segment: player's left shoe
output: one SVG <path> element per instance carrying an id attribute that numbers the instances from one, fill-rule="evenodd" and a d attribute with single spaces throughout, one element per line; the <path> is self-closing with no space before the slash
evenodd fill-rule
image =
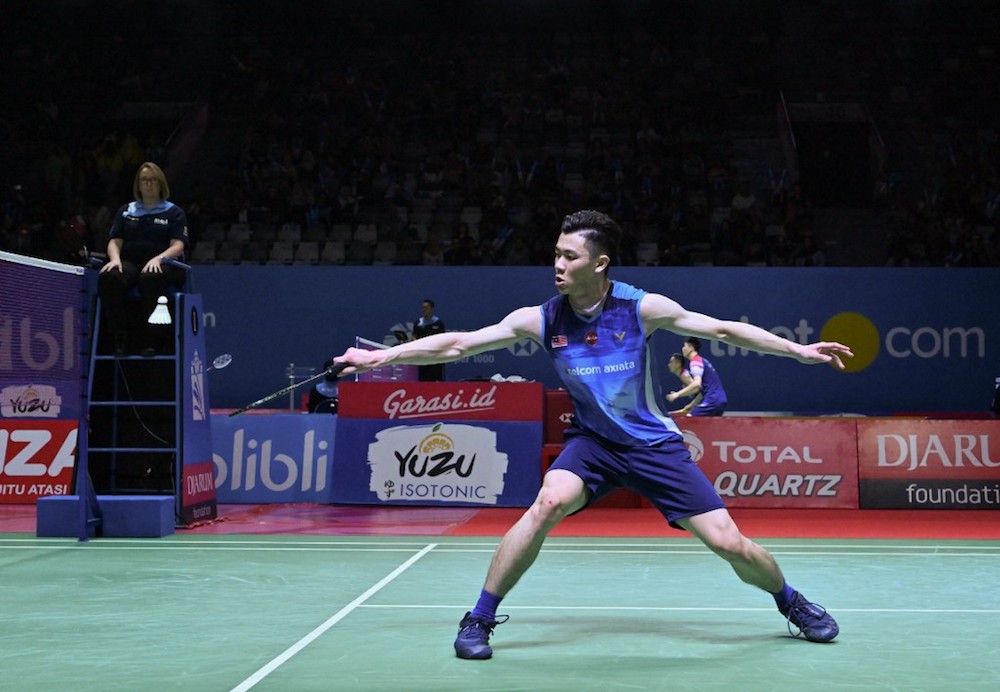
<path id="1" fill-rule="evenodd" d="M 825 608 L 809 601 L 800 593 L 796 591 L 787 607 L 779 610 L 786 617 L 790 634 L 794 637 L 804 636 L 810 642 L 824 643 L 832 641 L 839 633 L 839 627 L 833 617 L 828 614 Z M 799 629 L 793 632 L 793 626 Z"/>

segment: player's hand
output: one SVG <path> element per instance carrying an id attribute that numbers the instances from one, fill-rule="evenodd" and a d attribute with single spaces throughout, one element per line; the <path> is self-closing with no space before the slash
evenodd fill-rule
<path id="1" fill-rule="evenodd" d="M 333 358 L 334 363 L 340 364 L 345 363 L 349 365 L 341 372 L 345 375 L 356 374 L 368 371 L 381 365 L 381 355 L 379 351 L 375 351 L 355 348 L 348 348 L 341 356 L 337 356 Z"/>
<path id="2" fill-rule="evenodd" d="M 678 397 L 678 395 L 677 391 L 673 391 L 669 393 L 666 396 L 667 401 L 671 402 L 675 401 Z"/>
<path id="3" fill-rule="evenodd" d="M 835 342 L 818 342 L 803 346 L 797 357 L 800 362 L 807 364 L 829 363 L 841 370 L 845 369 L 842 358 L 853 357 L 853 353 L 848 346 Z"/>

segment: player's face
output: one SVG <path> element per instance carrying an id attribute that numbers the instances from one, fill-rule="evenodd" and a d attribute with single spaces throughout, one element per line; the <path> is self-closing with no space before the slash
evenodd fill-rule
<path id="1" fill-rule="evenodd" d="M 554 267 L 555 271 L 555 286 L 560 293 L 564 294 L 585 292 L 600 281 L 604 275 L 597 270 L 601 263 L 601 257 L 592 257 L 582 234 L 578 233 L 560 234 L 555 249 Z"/>

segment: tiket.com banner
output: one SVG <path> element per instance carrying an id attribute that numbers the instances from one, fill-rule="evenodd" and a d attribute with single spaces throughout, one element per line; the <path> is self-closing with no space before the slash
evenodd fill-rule
<path id="1" fill-rule="evenodd" d="M 972 420 L 918 420 L 880 419 L 858 421 L 860 500 L 862 508 L 968 509 L 1000 509 L 1000 421 Z"/>
<path id="2" fill-rule="evenodd" d="M 855 422 L 847 420 L 807 419 L 687 418 L 677 420 L 693 458 L 713 483 L 729 507 L 764 508 L 858 508 L 858 478 Z"/>

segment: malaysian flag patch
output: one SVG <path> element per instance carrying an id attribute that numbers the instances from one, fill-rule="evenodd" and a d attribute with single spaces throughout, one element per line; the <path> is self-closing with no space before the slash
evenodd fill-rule
<path id="1" fill-rule="evenodd" d="M 568 340 L 566 335 L 559 335 L 551 337 L 550 343 L 552 348 L 560 348 L 568 346 Z"/>

